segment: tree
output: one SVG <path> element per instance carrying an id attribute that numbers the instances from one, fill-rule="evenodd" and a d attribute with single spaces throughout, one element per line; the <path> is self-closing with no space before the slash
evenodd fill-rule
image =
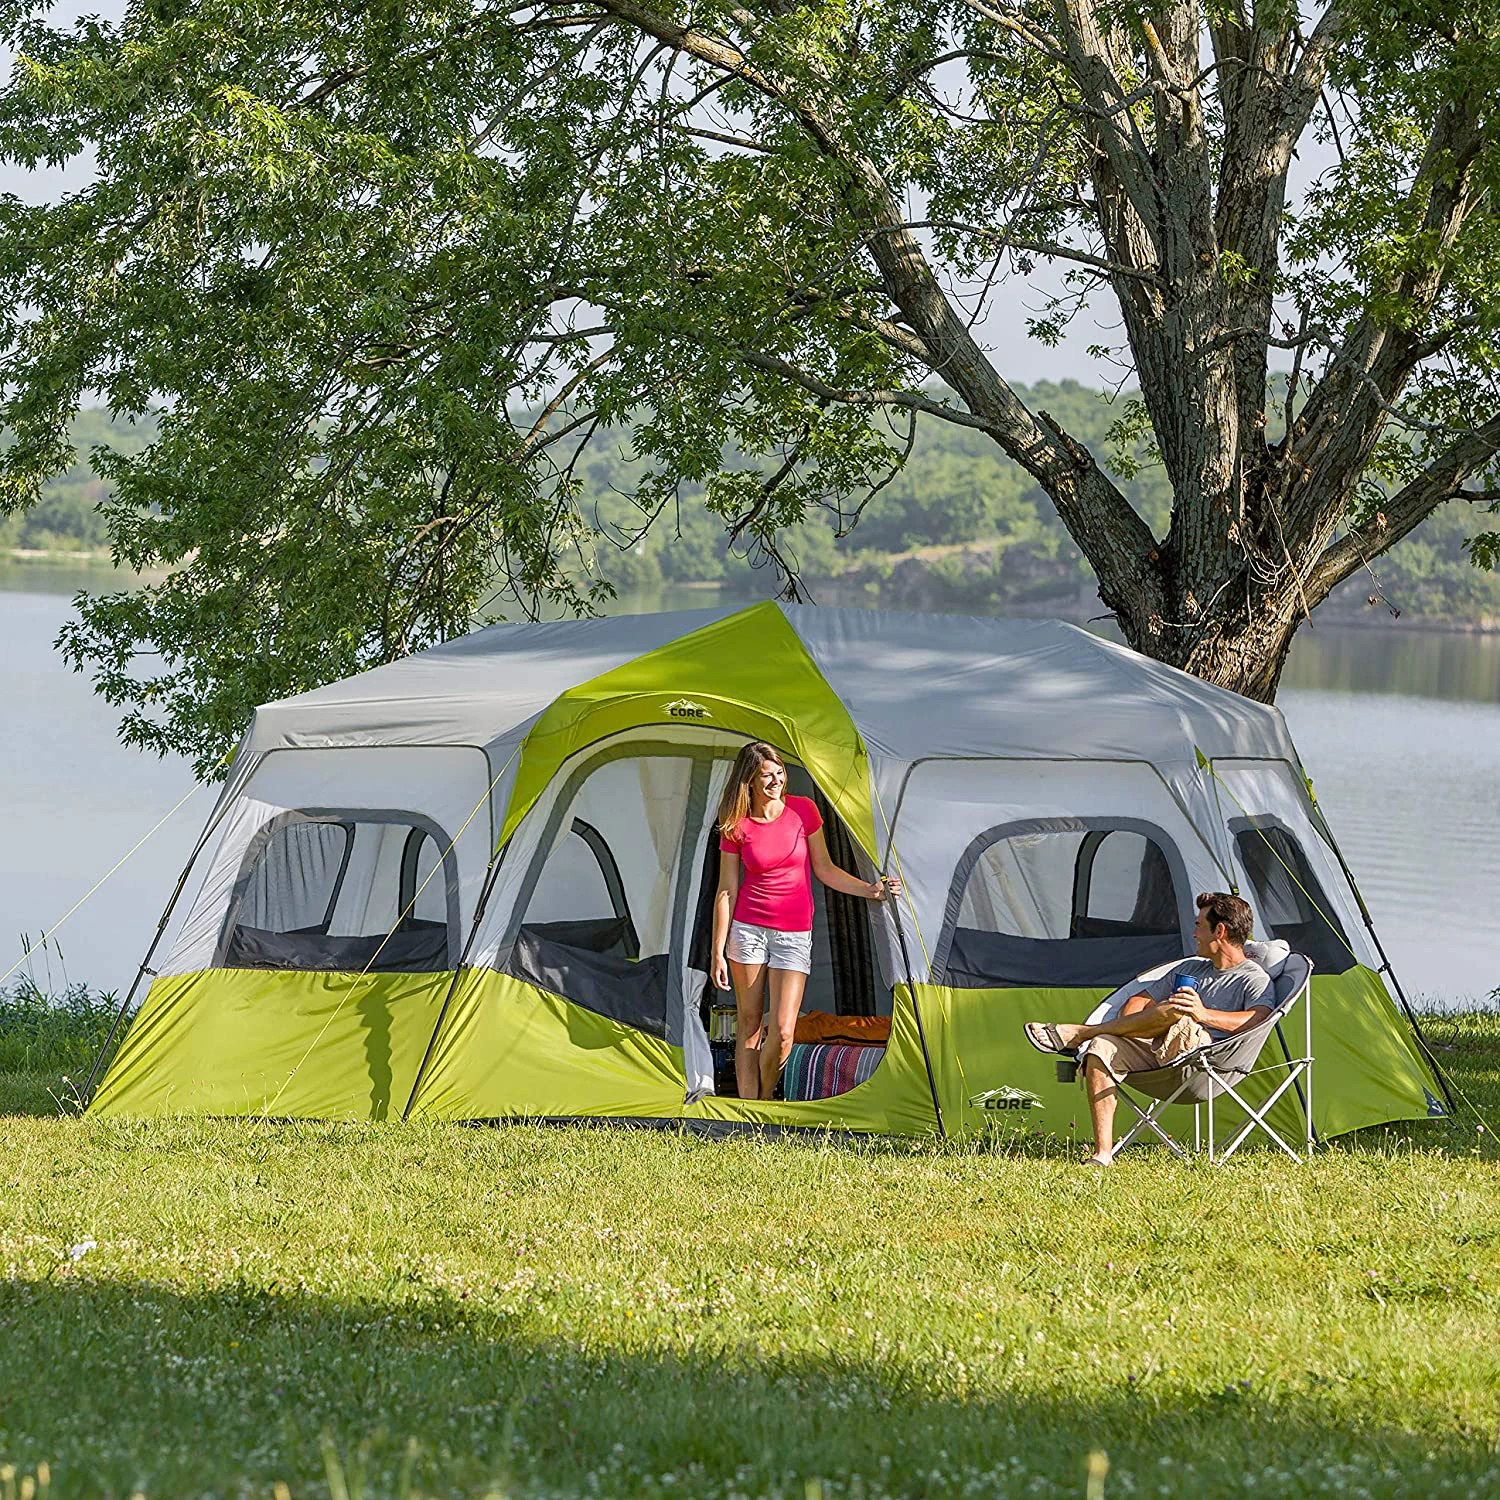
<path id="1" fill-rule="evenodd" d="M 1495 104 L 1500 68 L 1496 0 L 1334 0 L 1313 17 L 1284 2 L 1229 0 L 730 0 L 440 0 L 336 6 L 316 0 L 142 0 L 119 23 L 48 27 L 32 4 L 0 0 L 3 34 L 18 56 L 0 107 L 0 156 L 26 165 L 97 154 L 97 180 L 53 206 L 5 201 L 0 223 L 5 505 L 23 508 L 72 457 L 67 421 L 90 391 L 124 414 L 159 413 L 159 434 L 139 455 L 94 454 L 115 495 L 107 520 L 122 561 L 173 570 L 151 590 L 88 603 L 65 649 L 128 714 L 126 737 L 216 759 L 254 703 L 455 632 L 474 615 L 498 560 L 512 601 L 586 608 L 599 597 L 576 467 L 593 442 L 627 443 L 638 465 L 640 522 L 666 524 L 688 485 L 741 545 L 776 561 L 780 534 L 815 504 L 850 522 L 930 420 L 973 428 L 1034 475 L 1098 575 L 1101 597 L 1135 648 L 1258 698 L 1271 698 L 1296 625 L 1340 581 L 1455 496 L 1490 503 L 1499 441 Z M 1006 377 L 1012 352 L 985 346 L 981 311 L 1049 266 L 1067 273 L 1033 332 L 1054 339 L 1090 297 L 1114 301 L 1137 390 L 1116 428 L 1118 454 L 1091 452 L 1047 409 L 1030 410 Z M 1171 488 L 1171 522 L 1154 531 L 1110 476 L 1144 446 Z M 1288 187 L 1299 146 L 1329 160 L 1300 194 Z M 1278 398 L 1272 351 L 1290 366 Z"/>

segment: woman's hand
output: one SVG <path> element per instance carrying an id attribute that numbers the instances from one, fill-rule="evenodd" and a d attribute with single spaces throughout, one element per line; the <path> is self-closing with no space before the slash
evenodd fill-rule
<path id="1" fill-rule="evenodd" d="M 727 963 L 723 951 L 716 951 L 711 958 L 710 977 L 715 988 L 721 991 L 728 991 L 731 987 Z"/>
<path id="2" fill-rule="evenodd" d="M 902 884 L 898 877 L 883 877 L 871 882 L 869 892 L 869 900 L 882 901 L 889 895 L 899 897 L 902 893 Z"/>

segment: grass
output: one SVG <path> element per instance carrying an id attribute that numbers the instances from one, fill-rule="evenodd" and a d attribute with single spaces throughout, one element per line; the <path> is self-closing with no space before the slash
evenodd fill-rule
<path id="1" fill-rule="evenodd" d="M 1500 1186 L 1494 1145 L 1468 1121 L 1413 1124 L 1334 1144 L 1305 1170 L 1260 1151 L 1217 1171 L 1148 1152 L 1108 1173 L 1082 1171 L 1062 1148 L 1036 1136 L 958 1148 L 921 1143 L 725 1142 L 621 1130 L 173 1121 L 134 1125 L 15 1114 L 0 1120 L 0 1461 L 0 1500 L 43 1470 L 51 1496 L 386 1496 L 862 1497 L 1400 1495 L 1468 1496 L 1500 1490 Z M 1458 1084 L 1492 1118 L 1500 1114 L 1500 1016 L 1435 1018 L 1429 1028 Z M 55 1067 L 31 1093 L 8 1084 L 13 1105 L 54 1092 Z"/>
<path id="2" fill-rule="evenodd" d="M 51 993 L 29 974 L 20 975 L 7 989 L 0 989 L 0 1114 L 55 1114 L 77 1104 L 81 1089 L 119 1009 L 115 993 L 94 991 L 82 984 L 69 984 Z"/>

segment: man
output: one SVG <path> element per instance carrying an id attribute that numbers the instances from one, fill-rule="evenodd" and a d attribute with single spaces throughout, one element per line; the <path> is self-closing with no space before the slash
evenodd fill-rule
<path id="1" fill-rule="evenodd" d="M 1198 954 L 1128 999 L 1115 1018 L 1100 1025 L 1027 1023 L 1025 1033 L 1032 1045 L 1043 1051 L 1078 1054 L 1083 1063 L 1083 1085 L 1089 1101 L 1095 1147 L 1084 1164 L 1109 1167 L 1113 1159 L 1113 1123 L 1117 1100 L 1116 1084 L 1130 1073 L 1156 1070 L 1198 1047 L 1256 1025 L 1272 1011 L 1272 982 L 1263 967 L 1245 956 L 1244 946 L 1254 935 L 1249 904 L 1233 894 L 1214 892 L 1197 895 L 1194 937 Z M 1185 976 L 1196 982 L 1196 989 L 1179 983 Z"/>

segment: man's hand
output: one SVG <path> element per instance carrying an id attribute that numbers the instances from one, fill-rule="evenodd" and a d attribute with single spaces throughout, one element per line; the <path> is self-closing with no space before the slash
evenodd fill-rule
<path id="1" fill-rule="evenodd" d="M 1201 1024 L 1205 1022 L 1206 1012 L 1197 990 L 1184 987 L 1178 989 L 1161 1004 L 1161 1010 L 1176 1019 L 1190 1019 Z"/>

